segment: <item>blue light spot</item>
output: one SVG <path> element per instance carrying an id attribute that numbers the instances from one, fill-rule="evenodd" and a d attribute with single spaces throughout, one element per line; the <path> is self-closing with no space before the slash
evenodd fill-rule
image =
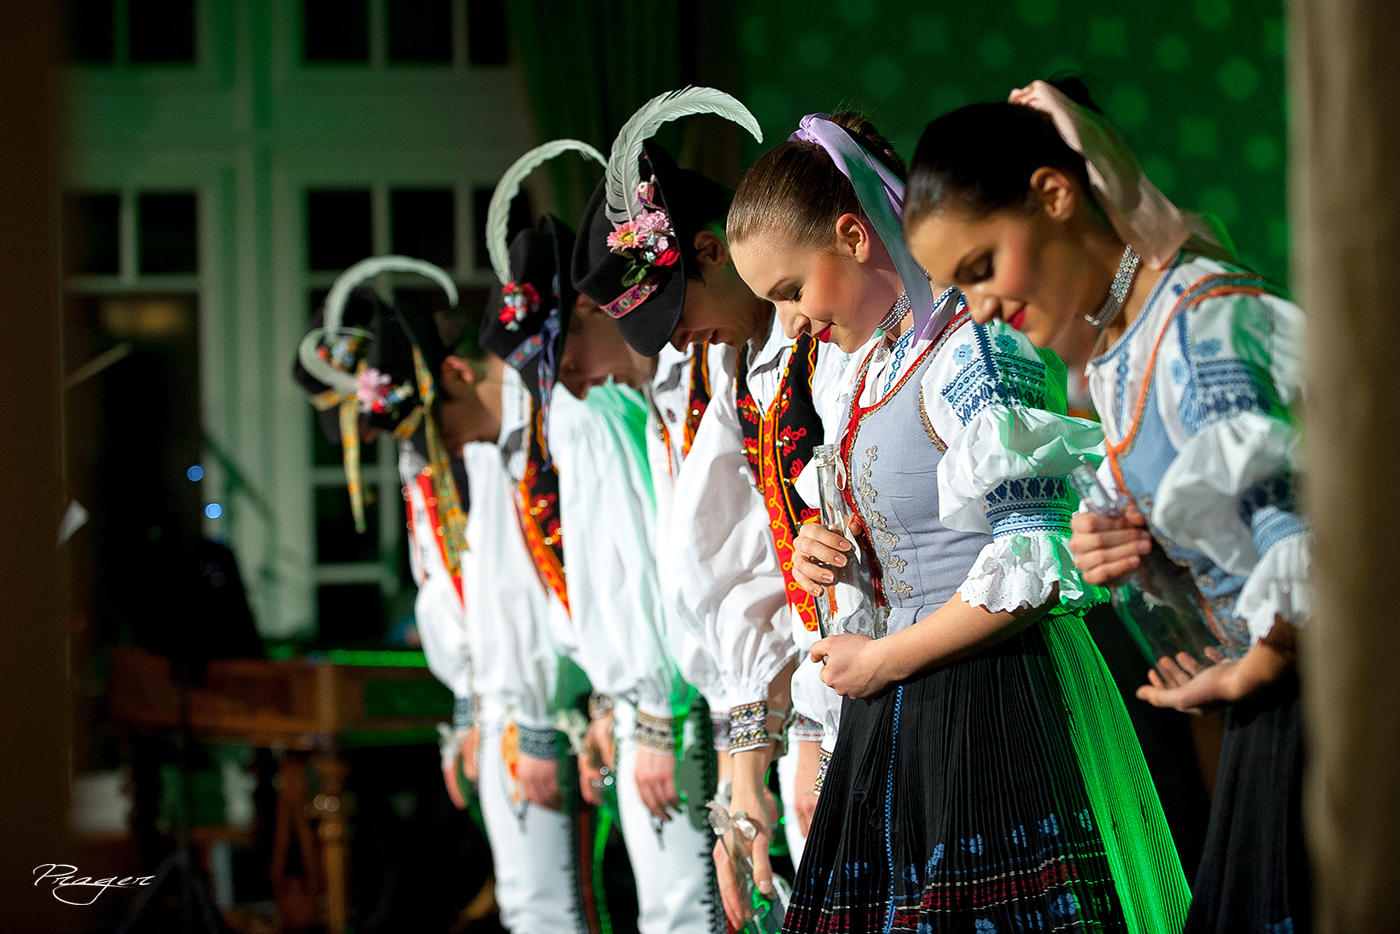
<path id="1" fill-rule="evenodd" d="M 203 479 L 205 474 L 204 470 L 201 465 L 196 464 L 189 467 L 186 473 L 187 478 L 192 482 L 197 482 Z"/>
<path id="2" fill-rule="evenodd" d="M 204 512 L 206 516 L 211 519 L 219 519 L 223 514 L 224 510 L 221 504 L 217 503 L 210 503 L 205 507 Z"/>

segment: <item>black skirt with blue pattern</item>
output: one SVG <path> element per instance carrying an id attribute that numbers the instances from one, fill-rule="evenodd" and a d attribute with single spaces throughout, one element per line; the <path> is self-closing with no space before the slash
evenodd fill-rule
<path id="1" fill-rule="evenodd" d="M 872 700 L 845 700 L 836 749 L 827 774 L 785 921 L 786 932 L 975 932 L 979 934 L 1126 930 L 1114 883 L 1067 730 L 1053 664 L 1038 625 L 983 652 L 905 682 Z"/>

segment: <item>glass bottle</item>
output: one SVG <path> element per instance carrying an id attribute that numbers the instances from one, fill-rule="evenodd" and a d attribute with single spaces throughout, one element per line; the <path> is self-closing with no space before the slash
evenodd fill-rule
<path id="1" fill-rule="evenodd" d="M 756 831 L 742 810 L 731 815 L 726 807 L 713 802 L 709 807 L 709 821 L 716 834 L 721 840 L 726 851 L 741 905 L 747 906 L 745 922 L 739 930 L 743 934 L 778 934 L 781 930 L 792 889 L 785 879 L 777 873 L 772 873 L 773 893 L 767 896 L 759 890 L 753 879 L 751 851 Z"/>
<path id="2" fill-rule="evenodd" d="M 1115 585 L 1109 587 L 1113 607 L 1146 658 L 1155 668 L 1163 658 L 1175 659 L 1183 651 L 1205 667 L 1225 657 L 1227 651 L 1213 630 L 1204 608 L 1205 603 L 1188 569 L 1176 563 L 1154 538 L 1151 551 L 1142 556 L 1139 566 L 1121 577 Z M 1123 514 L 1126 502 L 1109 494 L 1091 467 L 1080 465 L 1068 477 L 1085 507 L 1096 515 L 1117 519 Z"/>
<path id="3" fill-rule="evenodd" d="M 845 553 L 846 563 L 841 566 L 827 566 L 835 578 L 816 599 L 820 632 L 823 638 L 840 633 L 854 633 L 879 638 L 885 635 L 887 609 L 876 600 L 868 561 L 854 530 L 857 518 L 842 493 L 842 472 L 837 445 L 817 445 L 813 451 L 813 463 L 817 472 L 820 518 L 823 527 L 845 537 L 852 547 Z"/>

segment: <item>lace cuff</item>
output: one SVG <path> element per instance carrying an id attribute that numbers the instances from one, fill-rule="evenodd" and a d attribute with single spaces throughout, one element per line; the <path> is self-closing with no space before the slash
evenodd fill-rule
<path id="1" fill-rule="evenodd" d="M 519 750 L 521 754 L 530 758 L 540 760 L 555 760 L 558 755 L 556 739 L 556 732 L 552 727 L 544 728 L 529 727 L 517 722 L 516 727 L 518 732 Z"/>
<path id="2" fill-rule="evenodd" d="M 672 718 L 655 716 L 638 710 L 636 714 L 636 723 L 633 733 L 633 740 L 638 747 L 660 754 L 671 755 L 675 753 L 675 739 L 674 722 Z"/>
<path id="3" fill-rule="evenodd" d="M 1311 562 L 1311 532 L 1301 531 L 1273 544 L 1258 563 L 1247 579 L 1236 602 L 1235 613 L 1246 622 L 1253 641 L 1258 641 L 1267 635 L 1274 626 L 1276 617 L 1296 626 L 1304 625 L 1311 614 L 1310 566 Z"/>
<path id="4" fill-rule="evenodd" d="M 1049 601 L 1053 586 L 1058 583 L 1060 600 L 1063 605 L 1077 608 L 1090 606 L 1106 599 L 1106 592 L 1085 582 L 1075 564 L 1063 534 L 1046 532 L 1001 537 L 984 547 L 960 589 L 961 598 L 971 606 L 981 606 L 992 612 L 1010 611 L 1022 607 L 1038 607 Z"/>
<path id="5" fill-rule="evenodd" d="M 770 741 L 766 723 L 768 712 L 767 701 L 763 700 L 733 707 L 730 712 L 730 754 L 756 750 L 767 746 Z"/>

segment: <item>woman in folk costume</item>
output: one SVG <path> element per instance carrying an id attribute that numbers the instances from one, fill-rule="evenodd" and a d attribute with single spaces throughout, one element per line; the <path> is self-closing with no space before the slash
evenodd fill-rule
<path id="1" fill-rule="evenodd" d="M 412 519 L 420 592 L 415 611 L 430 667 L 457 695 L 460 746 L 469 756 L 478 735 L 477 761 L 465 770 L 478 773 L 478 794 L 492 851 L 502 923 L 513 932 L 595 931 L 589 867 L 577 861 L 576 822 L 560 810 L 553 708 L 559 665 L 548 627 L 548 602 L 520 531 L 514 484 L 506 481 L 505 453 L 493 442 L 529 415 L 529 399 L 517 377 L 498 361 L 475 361 L 446 351 L 431 320 L 400 310 L 370 329 L 344 327 L 340 309 L 352 285 L 384 272 L 416 272 L 436 280 L 456 303 L 456 289 L 447 273 L 430 264 L 402 257 L 376 257 L 347 270 L 327 297 L 324 327 L 313 328 L 301 345 L 298 362 L 309 378 L 329 388 L 312 402 L 339 405 L 342 425 L 354 426 L 354 408 L 366 414 L 370 426 L 393 427 L 401 442 L 400 470 Z M 463 513 L 451 475 L 451 452 L 464 452 L 472 497 L 470 516 Z M 408 441 L 420 426 L 427 458 Z M 351 479 L 358 477 L 358 430 L 345 447 L 357 451 Z M 444 755 L 444 776 L 455 778 L 450 747 Z"/>
<path id="2" fill-rule="evenodd" d="M 1068 553 L 1069 507 L 1064 476 L 1100 441 L 1096 426 L 1064 417 L 1063 368 L 1008 327 L 974 325 L 955 289 L 936 296 L 901 239 L 902 164 L 864 121 L 815 114 L 750 170 L 736 194 L 728 223 L 737 267 L 755 292 L 773 301 L 785 326 L 854 351 L 839 451 L 845 501 L 864 523 L 861 546 L 872 568 L 876 598 L 889 607 L 886 636 L 840 634 L 815 643 L 811 656 L 824 661 L 823 679 L 846 697 L 837 741 L 784 927 L 792 931 L 1013 931 L 1078 927 L 1167 933 L 1185 916 L 1186 886 L 1127 717 L 1081 619 L 1093 598 Z M 796 577 L 815 594 L 833 579 L 828 566 L 845 563 L 850 542 L 809 522 L 797 539 Z"/>
<path id="3" fill-rule="evenodd" d="M 1162 660 L 1138 695 L 1154 704 L 1186 710 L 1224 703 L 1226 724 L 1208 833 L 1186 931 L 1302 931 L 1310 927 L 1308 879 L 1299 812 L 1302 754 L 1293 638 L 1309 611 L 1310 531 L 1297 505 L 1302 312 L 1258 276 L 1228 260 L 1218 232 L 1176 208 L 1147 180 L 1121 136 L 1098 115 L 1039 80 L 1001 104 L 973 105 L 931 123 L 919 147 L 906 222 L 911 247 L 935 278 L 962 286 L 979 321 L 1007 321 L 1040 346 L 1054 342 L 1082 315 L 1101 331 L 1097 356 L 1089 364 L 1089 386 L 1109 444 L 1100 479 L 1132 502 L 1123 520 L 1077 515 L 1071 546 L 1087 580 L 1106 584 L 1136 567 L 1155 541 L 1194 577 L 1226 659 L 1203 669 L 1188 656 Z"/>
<path id="4" fill-rule="evenodd" d="M 705 934 L 722 928 L 703 807 L 716 783 L 707 709 L 679 672 L 668 650 L 654 556 L 654 506 L 645 448 L 646 402 L 634 387 L 648 375 L 632 361 L 609 374 L 619 381 L 593 387 L 583 402 L 555 383 L 577 311 L 592 302 L 572 289 L 567 268 L 575 236 L 565 224 L 550 215 L 506 245 L 507 209 L 524 178 L 543 161 L 574 150 L 603 163 L 603 157 L 584 143 L 564 139 L 537 148 L 519 159 L 498 184 L 488 212 L 488 245 L 497 276 L 505 285 L 490 307 L 482 331 L 482 344 L 520 372 L 538 406 L 530 430 L 530 464 L 523 490 L 527 531 L 547 577 L 567 583 L 571 655 L 590 678 L 599 704 L 606 697 L 616 735 L 600 736 L 603 761 L 614 775 L 623 835 L 636 881 L 640 932 Z M 604 777 L 581 761 L 587 796 L 598 801 Z"/>

